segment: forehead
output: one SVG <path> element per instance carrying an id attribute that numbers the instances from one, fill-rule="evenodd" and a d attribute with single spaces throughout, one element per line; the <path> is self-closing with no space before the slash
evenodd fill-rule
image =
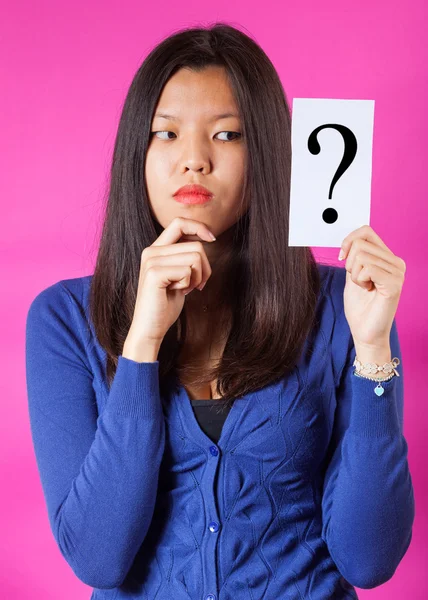
<path id="1" fill-rule="evenodd" d="M 206 120 L 213 120 L 228 115 L 230 119 L 234 116 L 239 117 L 238 107 L 233 96 L 233 92 L 224 69 L 220 67 L 209 67 L 200 72 L 195 72 L 188 69 L 181 69 L 171 77 L 165 85 L 160 96 L 154 115 L 167 115 L 174 118 L 169 120 L 178 122 L 196 117 Z"/>

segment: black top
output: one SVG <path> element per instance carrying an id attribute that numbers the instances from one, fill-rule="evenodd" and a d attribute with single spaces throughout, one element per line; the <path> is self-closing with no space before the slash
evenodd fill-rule
<path id="1" fill-rule="evenodd" d="M 230 407 L 226 407 L 221 410 L 223 404 L 217 400 L 198 399 L 196 400 L 191 400 L 192 407 L 199 425 L 206 435 L 216 443 L 217 443 L 220 437 L 224 422 L 230 410 Z"/>

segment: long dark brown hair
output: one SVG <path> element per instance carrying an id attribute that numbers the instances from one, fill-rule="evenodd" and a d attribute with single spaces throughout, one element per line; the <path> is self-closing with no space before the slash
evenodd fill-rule
<path id="1" fill-rule="evenodd" d="M 240 114 L 243 138 L 248 146 L 242 197 L 248 201 L 248 209 L 234 226 L 233 260 L 224 279 L 224 292 L 221 302 L 232 310 L 233 318 L 221 360 L 207 372 L 194 377 L 194 384 L 218 379 L 217 393 L 222 396 L 225 405 L 290 373 L 301 355 L 305 341 L 314 324 L 316 304 L 321 284 L 317 264 L 309 247 L 288 247 L 288 237 L 291 155 L 291 114 L 279 76 L 269 58 L 253 39 L 232 26 L 218 22 L 208 28 L 194 28 L 182 30 L 165 39 L 151 51 L 134 76 L 125 100 L 115 141 L 105 217 L 90 293 L 90 316 L 99 342 L 107 354 L 106 374 L 110 387 L 133 316 L 137 293 L 141 255 L 144 248 L 152 244 L 163 230 L 151 212 L 145 181 L 145 163 L 154 111 L 165 84 L 178 69 L 185 68 L 198 72 L 209 66 L 223 66 L 229 79 Z M 186 339 L 186 303 L 181 313 L 163 340 L 158 357 L 161 394 L 169 377 L 178 373 L 177 359 Z"/>

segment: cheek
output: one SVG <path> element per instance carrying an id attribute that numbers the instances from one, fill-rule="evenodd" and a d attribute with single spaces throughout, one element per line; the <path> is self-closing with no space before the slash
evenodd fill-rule
<path id="1" fill-rule="evenodd" d="M 154 213 L 159 217 L 165 207 L 165 197 L 169 192 L 172 196 L 173 190 L 169 189 L 168 185 L 169 181 L 168 168 L 164 156 L 156 152 L 149 152 L 147 156 L 145 164 L 145 183 L 149 202 Z"/>
<path id="2" fill-rule="evenodd" d="M 165 203 L 163 201 L 163 196 L 165 192 L 161 183 L 165 179 L 165 175 L 162 175 L 162 169 L 160 165 L 160 157 L 156 156 L 156 152 L 149 150 L 146 157 L 144 175 L 145 173 L 145 183 L 151 213 L 160 224 L 164 227 L 162 212 L 162 207 Z"/>
<path id="3" fill-rule="evenodd" d="M 240 173 L 244 171 L 246 159 L 245 152 L 243 148 L 237 148 L 232 150 L 228 154 L 223 157 L 223 161 L 227 169 L 234 171 L 236 173 Z"/>
<path id="4" fill-rule="evenodd" d="M 159 182 L 163 180 L 169 168 L 169 162 L 164 152 L 160 152 L 153 149 L 149 149 L 146 157 L 145 168 L 146 178 L 152 185 L 156 185 L 156 182 Z"/>
<path id="5" fill-rule="evenodd" d="M 241 192 L 243 186 L 245 173 L 245 157 L 241 155 L 236 155 L 238 156 L 233 156 L 226 166 L 227 172 L 227 177 L 228 181 L 230 181 L 236 196 L 236 194 Z"/>
<path id="6" fill-rule="evenodd" d="M 223 157 L 218 171 L 219 175 L 218 178 L 224 182 L 229 188 L 234 197 L 242 188 L 244 180 L 245 166 L 245 158 L 238 153 Z"/>

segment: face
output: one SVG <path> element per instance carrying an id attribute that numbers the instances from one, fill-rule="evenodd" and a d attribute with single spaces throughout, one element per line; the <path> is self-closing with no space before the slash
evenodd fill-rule
<path id="1" fill-rule="evenodd" d="M 151 137 L 146 158 L 145 177 L 152 213 L 164 229 L 177 215 L 201 221 L 208 226 L 217 238 L 235 224 L 247 206 L 239 207 L 243 188 L 246 151 L 237 106 L 224 70 L 220 67 L 210 67 L 198 73 L 183 69 L 174 74 L 166 84 L 159 99 L 151 125 Z M 174 199 L 173 194 L 182 186 L 194 183 L 205 186 L 213 195 L 212 200 L 203 204 L 181 204 Z M 237 115 L 215 120 L 215 114 L 232 113 Z M 170 120 L 155 114 L 162 113 L 176 117 Z M 187 236 L 185 240 L 200 240 L 199 236 Z"/>

